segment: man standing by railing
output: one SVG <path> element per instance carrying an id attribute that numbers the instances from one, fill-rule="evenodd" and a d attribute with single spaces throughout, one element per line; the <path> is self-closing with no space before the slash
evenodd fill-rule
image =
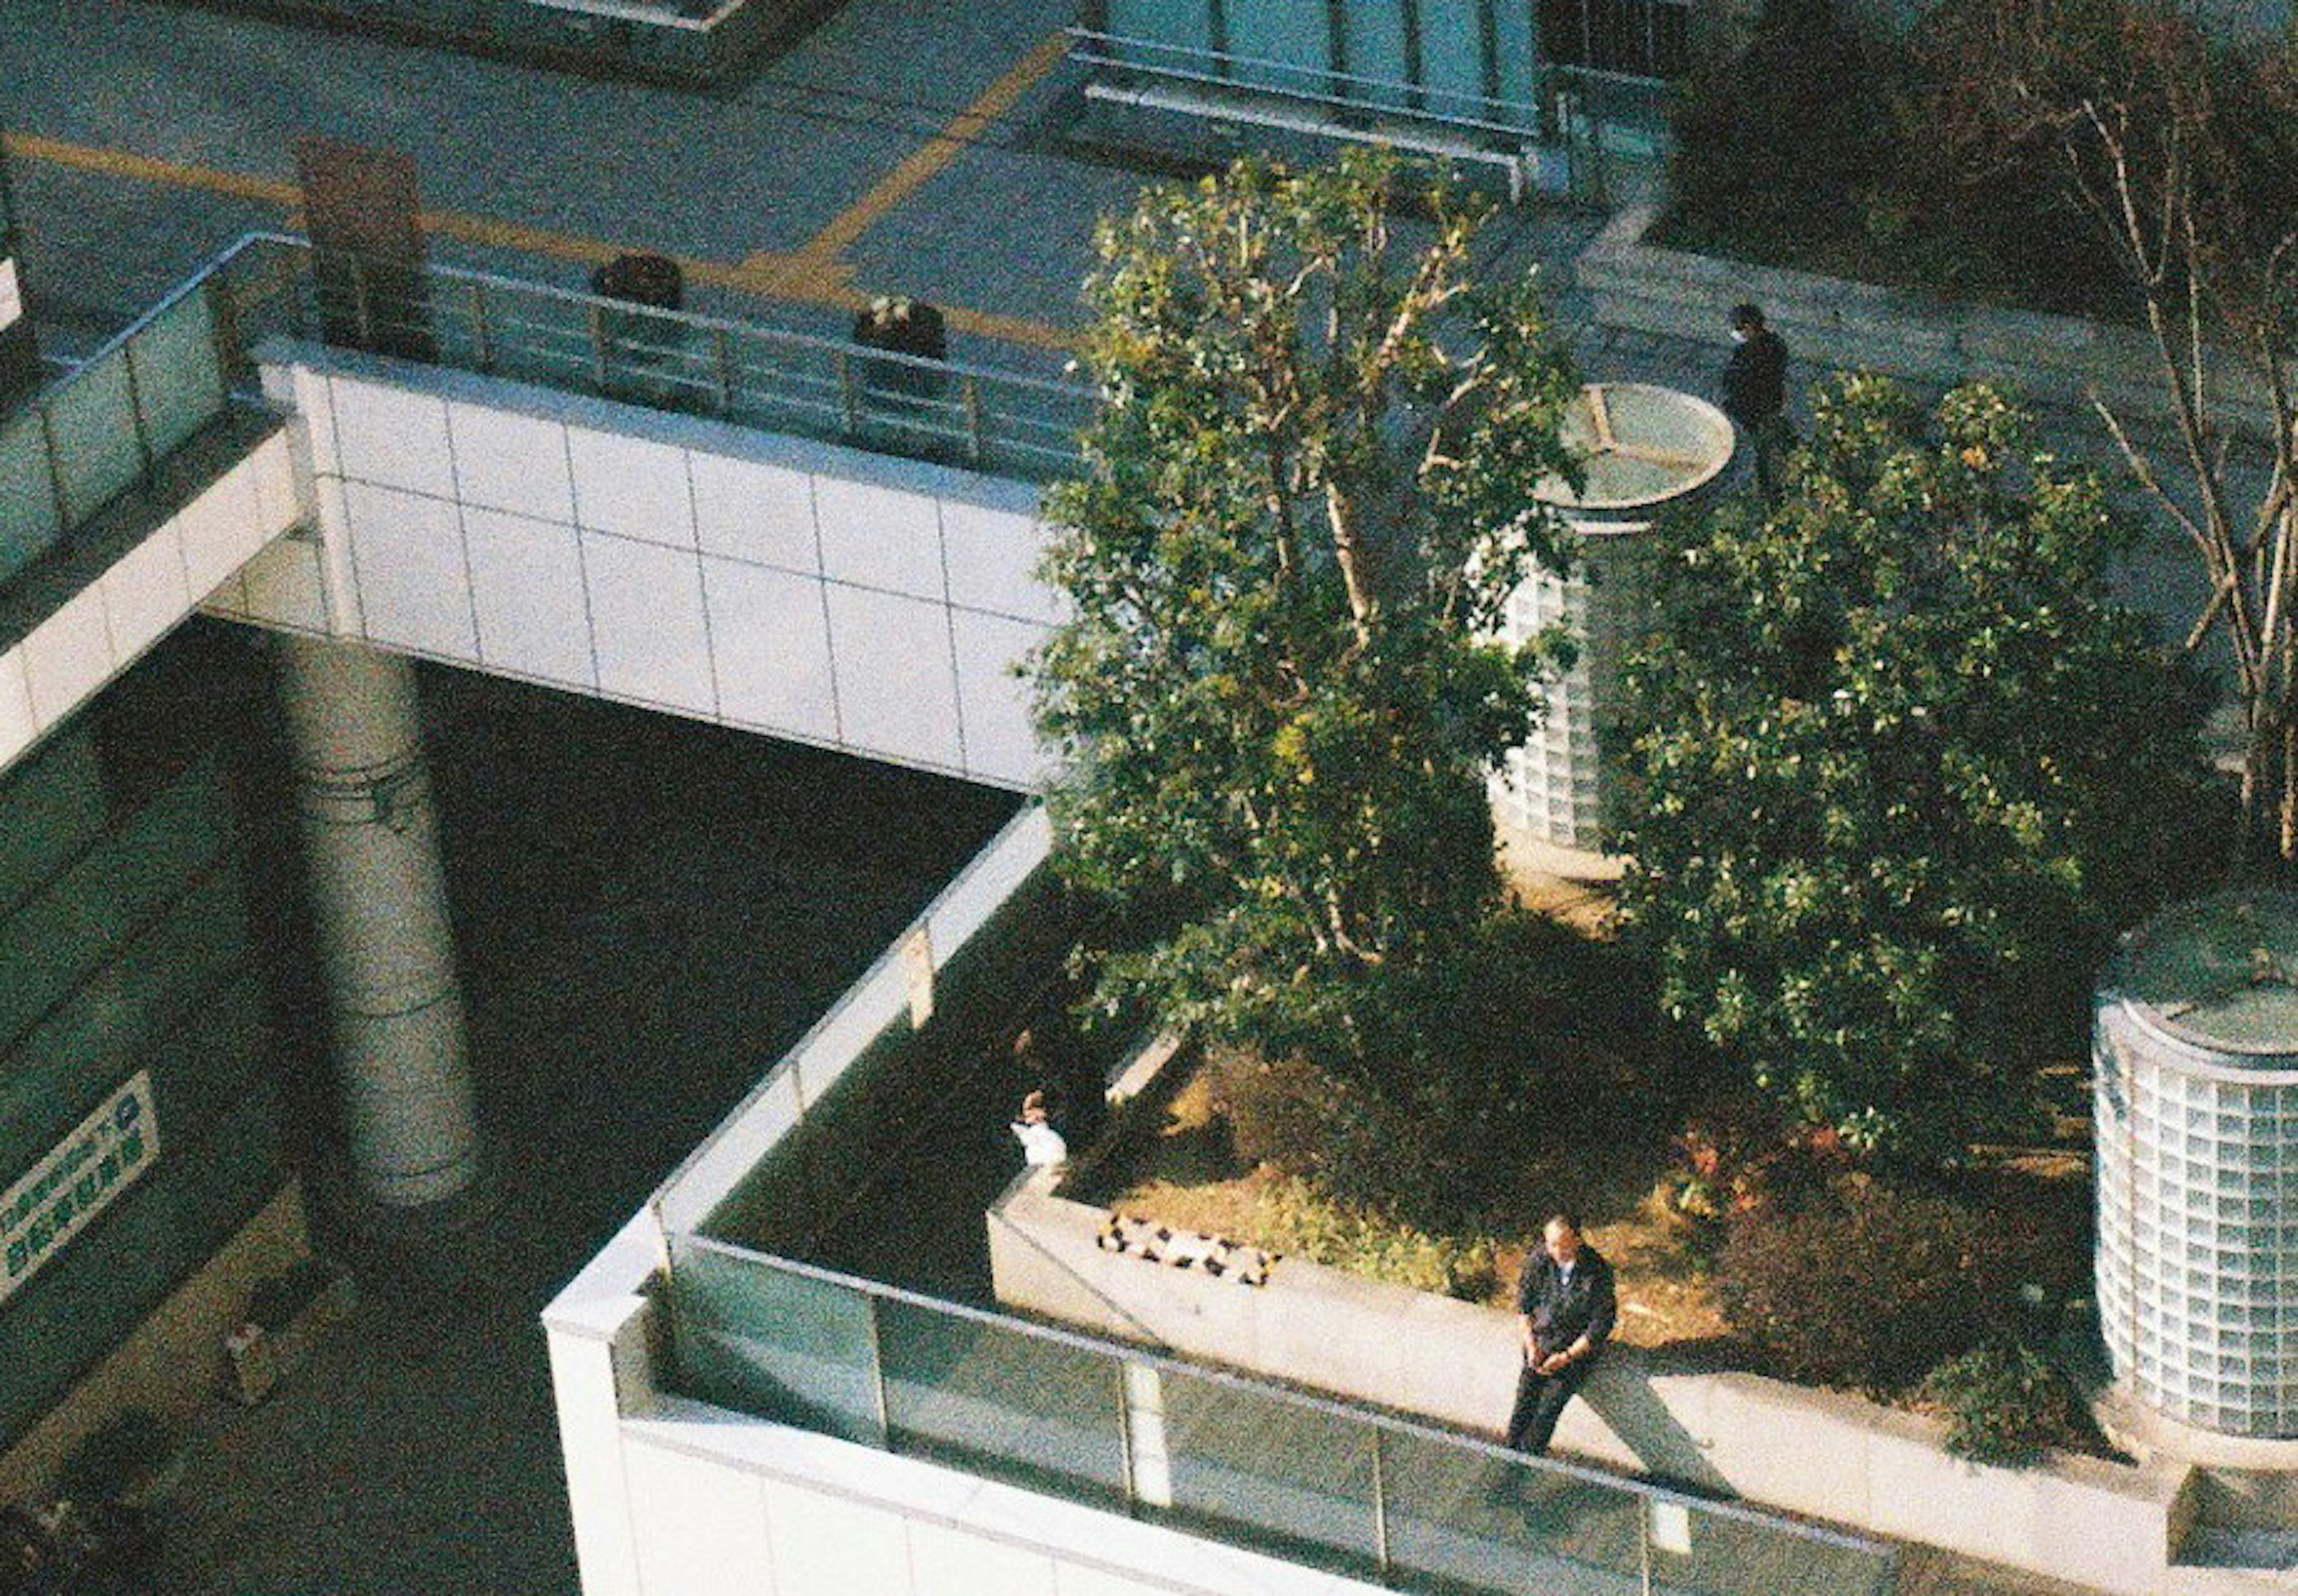
<path id="1" fill-rule="evenodd" d="M 1535 1455 L 1545 1455 L 1562 1410 L 1585 1381 L 1614 1327 L 1616 1311 L 1613 1270 L 1600 1253 L 1583 1242 L 1577 1215 L 1561 1210 L 1545 1221 L 1542 1247 L 1528 1256 L 1520 1278 L 1517 1296 L 1523 1363 L 1507 1434 L 1509 1446 Z"/>

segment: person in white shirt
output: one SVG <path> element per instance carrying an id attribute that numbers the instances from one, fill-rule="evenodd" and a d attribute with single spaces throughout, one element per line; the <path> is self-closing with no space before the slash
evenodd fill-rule
<path id="1" fill-rule="evenodd" d="M 1018 1117 L 1011 1122 L 1010 1129 L 1021 1145 L 1026 1163 L 1032 1168 L 1059 1165 L 1066 1161 L 1068 1151 L 1065 1138 L 1050 1124 L 1042 1090 L 1032 1090 L 1023 1098 Z"/>

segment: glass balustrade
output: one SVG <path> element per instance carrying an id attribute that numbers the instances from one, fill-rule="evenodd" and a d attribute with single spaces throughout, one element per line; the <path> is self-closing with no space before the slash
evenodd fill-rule
<path id="1" fill-rule="evenodd" d="M 669 1288 L 674 1375 L 679 1389 L 725 1408 L 953 1467 L 1400 1590 L 1472 1596 L 1880 1596 L 1897 1589 L 1897 1554 L 1886 1546 L 1547 1460 L 1105 1341 L 862 1280 L 690 1234 L 673 1236 Z"/>

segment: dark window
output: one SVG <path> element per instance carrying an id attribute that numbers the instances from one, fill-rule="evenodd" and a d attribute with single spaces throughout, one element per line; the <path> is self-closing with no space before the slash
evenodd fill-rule
<path id="1" fill-rule="evenodd" d="M 1540 0 L 1542 56 L 1552 64 L 1579 66 L 1647 78 L 1673 79 L 1687 68 L 1690 6 L 1677 0 Z"/>

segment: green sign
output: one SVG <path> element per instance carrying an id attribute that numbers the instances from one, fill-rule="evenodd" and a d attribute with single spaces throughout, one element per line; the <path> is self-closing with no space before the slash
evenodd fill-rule
<path id="1" fill-rule="evenodd" d="M 4 1245 L 4 1277 L 0 1277 L 0 1302 L 14 1293 L 151 1165 L 158 1152 L 157 1126 L 148 1071 L 141 1071 L 123 1084 L 0 1196 L 0 1245 Z"/>

